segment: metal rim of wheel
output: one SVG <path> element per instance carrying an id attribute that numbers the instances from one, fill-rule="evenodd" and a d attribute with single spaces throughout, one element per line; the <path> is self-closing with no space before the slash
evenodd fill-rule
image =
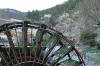
<path id="1" fill-rule="evenodd" d="M 7 23 L 0 26 L 0 34 L 2 34 L 6 36 L 7 38 L 8 44 L 5 44 L 6 40 L 1 37 L 0 38 L 0 43 L 2 43 L 2 46 L 0 46 L 0 54 L 1 60 L 0 65 L 3 66 L 26 66 L 24 65 L 29 66 L 58 66 L 64 63 L 65 62 L 71 63 L 74 64 L 81 65 L 85 66 L 84 60 L 82 58 L 80 54 L 74 46 L 73 42 L 70 40 L 69 40 L 61 33 L 43 24 L 39 24 L 30 22 L 28 21 L 23 21 L 25 22 L 21 22 Z M 74 60 L 73 58 L 73 54 L 76 58 L 77 56 L 77 60 Z M 15 34 L 12 34 L 13 33 Z M 21 40 L 23 41 L 20 41 Z"/>

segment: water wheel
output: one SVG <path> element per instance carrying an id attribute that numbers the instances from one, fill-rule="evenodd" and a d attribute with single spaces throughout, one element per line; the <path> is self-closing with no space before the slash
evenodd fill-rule
<path id="1" fill-rule="evenodd" d="M 23 21 L 25 22 L 17 22 L 4 24 L 0 26 L 0 66 L 63 66 L 65 64 L 67 66 L 85 66 L 84 62 L 81 56 L 77 50 L 75 48 L 73 42 L 69 40 L 65 37 L 64 38 L 63 34 L 43 24 L 32 23 L 27 21 Z"/>

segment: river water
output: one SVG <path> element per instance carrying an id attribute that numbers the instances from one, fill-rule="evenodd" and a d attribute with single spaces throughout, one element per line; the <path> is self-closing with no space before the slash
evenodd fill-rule
<path id="1" fill-rule="evenodd" d="M 100 66 L 100 53 L 86 53 L 86 58 L 85 56 L 84 60 L 86 64 L 86 66 Z"/>

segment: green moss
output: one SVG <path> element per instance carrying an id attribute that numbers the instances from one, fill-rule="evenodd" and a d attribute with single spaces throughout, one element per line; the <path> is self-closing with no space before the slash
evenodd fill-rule
<path id="1" fill-rule="evenodd" d="M 54 38 L 57 39 L 58 39 L 58 35 L 56 34 L 54 34 Z"/>
<path id="2" fill-rule="evenodd" d="M 69 58 L 68 63 L 72 64 L 73 62 L 73 66 L 78 66 L 82 63 L 75 60 L 70 59 Z"/>

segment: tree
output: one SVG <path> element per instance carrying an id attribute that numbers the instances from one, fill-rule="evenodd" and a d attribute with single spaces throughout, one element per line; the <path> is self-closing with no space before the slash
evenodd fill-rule
<path id="1" fill-rule="evenodd" d="M 28 12 L 27 17 L 28 18 L 32 20 L 38 21 L 40 19 L 40 15 L 39 11 L 36 10 L 36 11 L 33 10 L 32 12 Z"/>
<path id="2" fill-rule="evenodd" d="M 30 11 L 28 11 L 28 14 L 26 16 L 27 18 L 32 19 L 32 15 Z"/>
<path id="3" fill-rule="evenodd" d="M 98 36 L 94 33 L 87 32 L 83 32 L 83 34 L 82 32 L 80 36 L 80 40 L 83 44 L 87 44 L 91 46 L 96 46 L 96 44 L 95 37 Z"/>

